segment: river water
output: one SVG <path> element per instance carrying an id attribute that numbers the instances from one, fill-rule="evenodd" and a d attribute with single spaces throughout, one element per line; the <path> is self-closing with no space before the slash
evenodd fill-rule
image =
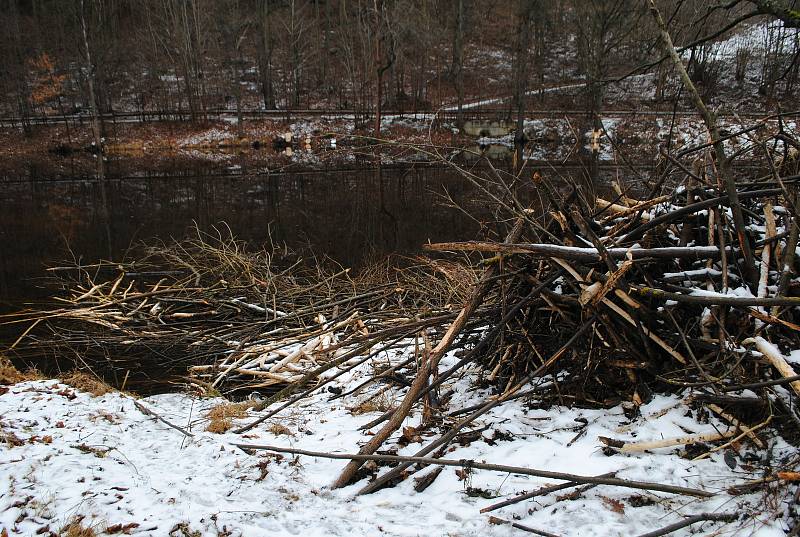
<path id="1" fill-rule="evenodd" d="M 179 238 L 193 232 L 194 226 L 205 231 L 228 227 L 234 236 L 257 246 L 267 241 L 296 248 L 310 247 L 315 253 L 327 255 L 346 266 L 357 266 L 370 258 L 389 253 L 417 253 L 425 242 L 475 239 L 484 224 L 493 221 L 491 205 L 472 183 L 448 166 L 406 165 L 261 174 L 244 174 L 200 165 L 181 170 L 159 171 L 116 172 L 111 164 L 102 180 L 95 175 L 39 175 L 28 172 L 0 180 L 0 310 L 9 311 L 51 294 L 44 284 L 47 266 L 76 263 L 89 264 L 101 259 L 120 260 L 142 243 Z M 534 201 L 532 182 L 524 180 L 517 189 L 521 197 Z M 581 176 L 581 169 L 551 171 L 551 175 Z M 471 215 L 452 205 L 445 193 Z"/>
<path id="2" fill-rule="evenodd" d="M 490 216 L 484 204 L 475 203 L 475 188 L 448 167 L 406 166 L 368 169 L 351 169 L 254 175 L 211 173 L 198 168 L 171 175 L 141 173 L 133 177 L 116 177 L 110 172 L 103 182 L 94 177 L 41 178 L 24 177 L 7 179 L 0 186 L 0 308 L 11 309 L 47 294 L 40 279 L 47 274 L 44 267 L 77 260 L 89 264 L 101 259 L 119 260 L 140 242 L 183 237 L 196 226 L 202 230 L 229 227 L 234 236 L 258 246 L 269 240 L 295 248 L 309 247 L 348 266 L 356 266 L 368 257 L 394 252 L 416 253 L 424 242 L 473 238 L 480 226 L 457 209 L 445 205 L 445 191 L 478 218 Z"/>

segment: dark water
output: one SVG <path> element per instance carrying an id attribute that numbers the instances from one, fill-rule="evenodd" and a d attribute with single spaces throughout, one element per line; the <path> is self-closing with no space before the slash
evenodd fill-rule
<path id="1" fill-rule="evenodd" d="M 96 174 L 81 175 L 66 168 L 30 169 L 0 178 L 0 311 L 9 311 L 53 294 L 45 285 L 46 267 L 75 263 L 90 264 L 101 260 L 120 260 L 142 243 L 179 238 L 195 233 L 194 226 L 207 232 L 219 228 L 258 247 L 268 241 L 298 249 L 308 247 L 317 254 L 324 254 L 347 266 L 357 266 L 366 260 L 389 253 L 418 253 L 425 242 L 475 239 L 485 223 L 494 222 L 493 208 L 479 188 L 447 166 L 411 165 L 257 174 L 206 165 L 174 169 L 137 167 L 134 174 L 111 163 Z M 536 206 L 541 199 L 530 180 L 522 180 L 515 188 L 518 196 Z M 583 169 L 542 167 L 542 172 L 552 179 L 567 175 L 580 181 Z M 610 167 L 603 171 L 604 183 L 614 178 L 620 170 Z M 452 205 L 445 194 L 470 215 Z"/>
<path id="2" fill-rule="evenodd" d="M 115 178 L 110 172 L 102 182 L 95 177 L 51 178 L 8 178 L 0 184 L 0 309 L 10 310 L 47 293 L 41 286 L 46 267 L 76 258 L 87 264 L 102 259 L 120 260 L 130 248 L 143 241 L 184 237 L 196 225 L 204 231 L 227 224 L 234 236 L 258 245 L 269 239 L 295 247 L 311 246 L 315 252 L 327 255 L 348 266 L 357 265 L 367 257 L 393 252 L 416 253 L 424 242 L 473 238 L 480 226 L 457 209 L 447 206 L 442 195 L 446 191 L 480 219 L 490 217 L 488 207 L 475 201 L 479 197 L 471 184 L 447 167 L 407 166 L 403 167 L 255 175 L 227 175 L 200 169 L 187 170 L 179 174 Z"/>

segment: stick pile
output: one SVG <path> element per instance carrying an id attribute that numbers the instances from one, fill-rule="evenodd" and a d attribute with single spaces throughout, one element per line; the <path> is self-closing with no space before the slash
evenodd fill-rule
<path id="1" fill-rule="evenodd" d="M 24 311 L 2 319 L 3 324 L 20 326 L 20 336 L 4 353 L 19 362 L 46 370 L 53 367 L 89 369 L 113 384 L 147 393 L 175 389 L 174 384 L 190 384 L 200 391 L 245 396 L 255 390 L 271 392 L 295 383 L 306 384 L 318 376 L 312 372 L 364 359 L 352 350 L 363 352 L 408 334 L 439 325 L 452 317 L 450 304 L 460 302 L 469 289 L 472 271 L 451 262 L 407 259 L 375 264 L 354 274 L 326 260 L 309 262 L 288 251 L 275 248 L 253 253 L 246 251 L 245 245 L 224 234 L 212 236 L 199 233 L 195 239 L 150 247 L 142 257 L 126 264 L 104 263 L 87 267 L 60 267 L 51 270 L 67 293 L 57 309 Z"/>

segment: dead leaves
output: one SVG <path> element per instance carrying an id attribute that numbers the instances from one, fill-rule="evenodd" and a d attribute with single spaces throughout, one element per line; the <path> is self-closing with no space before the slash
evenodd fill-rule
<path id="1" fill-rule="evenodd" d="M 14 432 L 0 431 L 0 442 L 4 443 L 9 447 L 19 447 L 28 444 L 34 444 L 39 443 L 48 445 L 53 443 L 53 437 L 49 435 L 40 436 L 35 434 L 27 439 L 20 438 Z"/>
<path id="2" fill-rule="evenodd" d="M 624 504 L 619 500 L 611 498 L 604 496 L 600 496 L 601 499 L 604 505 L 610 510 L 621 515 L 623 515 L 625 511 Z"/>
<path id="3" fill-rule="evenodd" d="M 12 432 L 0 432 L 0 441 L 10 447 L 17 447 L 21 446 L 25 444 L 24 440 L 18 437 Z"/>
<path id="4" fill-rule="evenodd" d="M 86 444 L 80 444 L 78 445 L 72 445 L 71 447 L 80 451 L 84 453 L 90 453 L 94 455 L 99 458 L 103 458 L 114 448 L 98 448 L 90 446 Z"/>
<path id="5" fill-rule="evenodd" d="M 129 523 L 127 524 L 117 524 L 110 526 L 106 527 L 105 533 L 110 534 L 120 534 L 129 535 L 132 531 L 141 525 L 137 523 Z"/>

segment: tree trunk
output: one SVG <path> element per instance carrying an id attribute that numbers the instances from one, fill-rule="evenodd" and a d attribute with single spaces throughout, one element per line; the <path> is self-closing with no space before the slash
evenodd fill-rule
<path id="1" fill-rule="evenodd" d="M 464 122 L 463 106 L 464 96 L 463 52 L 464 46 L 465 20 L 465 8 L 464 4 L 465 0 L 456 0 L 456 16 L 453 47 L 453 58 L 452 71 L 457 94 L 457 120 L 456 125 L 462 131 Z"/>
<path id="2" fill-rule="evenodd" d="M 275 103 L 274 88 L 272 77 L 272 58 L 271 29 L 269 4 L 270 0 L 259 0 L 259 33 L 258 46 L 259 76 L 265 109 L 276 109 Z"/>
<path id="3" fill-rule="evenodd" d="M 524 125 L 526 97 L 528 78 L 528 53 L 530 45 L 531 31 L 531 26 L 536 0 L 519 0 L 518 13 L 517 41 L 515 49 L 514 86 L 514 102 L 516 110 L 516 129 L 514 141 L 517 168 L 521 167 L 523 160 L 523 153 L 525 142 Z"/>
<path id="4" fill-rule="evenodd" d="M 744 259 L 744 274 L 751 286 L 756 285 L 758 276 L 756 272 L 752 250 L 746 232 L 742 209 L 739 199 L 737 188 L 716 121 L 715 115 L 708 109 L 690 78 L 686 69 L 678 53 L 675 48 L 663 17 L 655 4 L 654 0 L 649 0 L 651 13 L 659 28 L 662 41 L 665 49 L 688 91 L 695 106 L 701 115 L 711 138 L 716 156 L 718 171 L 724 184 L 733 215 L 734 225 L 739 243 Z"/>
<path id="5" fill-rule="evenodd" d="M 84 57 L 86 65 L 89 96 L 89 101 L 92 123 L 92 130 L 95 146 L 102 152 L 102 128 L 101 119 L 99 116 L 95 90 L 95 68 L 92 62 L 91 54 L 89 44 L 84 0 L 80 0 L 80 20 L 84 52 Z"/>

